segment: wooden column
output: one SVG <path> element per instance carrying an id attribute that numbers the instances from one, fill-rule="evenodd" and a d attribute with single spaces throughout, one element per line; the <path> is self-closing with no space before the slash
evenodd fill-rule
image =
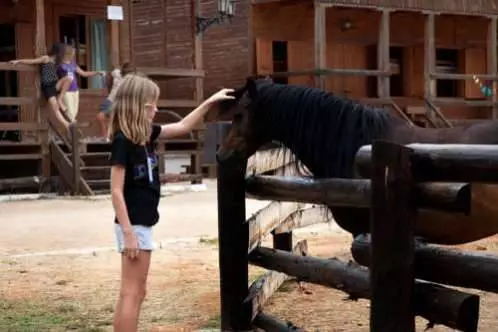
<path id="1" fill-rule="evenodd" d="M 35 0 L 35 56 L 37 57 L 47 54 L 46 45 L 45 22 L 45 4 L 44 0 Z M 45 130 L 39 135 L 42 155 L 41 169 L 42 177 L 47 178 L 51 177 L 51 158 L 49 146 L 49 130 Z M 44 108 L 47 107 L 46 102 L 42 108 L 42 100 L 40 88 L 40 74 L 38 70 L 35 73 L 35 84 L 36 98 L 37 102 L 35 106 L 39 122 L 47 126 L 49 125 L 48 114 Z"/>
<path id="2" fill-rule="evenodd" d="M 121 4 L 123 7 L 124 19 L 121 23 L 119 31 L 119 57 L 120 65 L 126 62 L 131 62 L 131 35 L 130 31 L 131 23 L 131 5 L 129 0 L 124 0 Z"/>
<path id="3" fill-rule="evenodd" d="M 314 58 L 315 70 L 322 69 L 326 68 L 326 8 L 323 4 L 322 5 L 320 0 L 315 0 L 314 5 Z M 322 75 L 319 76 L 315 75 L 314 77 L 315 87 L 323 89 L 325 88 L 325 83 L 326 77 Z"/>
<path id="4" fill-rule="evenodd" d="M 385 72 L 390 71 L 390 10 L 386 9 L 382 9 L 381 14 L 382 12 L 379 27 L 378 45 L 377 49 L 378 57 L 378 70 L 385 71 Z M 378 98 L 389 98 L 390 94 L 390 76 L 377 76 L 378 86 Z"/>
<path id="5" fill-rule="evenodd" d="M 221 310 L 221 331 L 252 331 L 252 301 L 243 302 L 249 294 L 248 277 L 249 225 L 246 221 L 245 194 L 245 174 L 247 166 L 247 159 L 241 158 L 238 154 L 231 158 L 217 163 L 217 176 L 218 228 L 219 250 L 220 292 Z"/>
<path id="6" fill-rule="evenodd" d="M 424 73 L 424 97 L 428 100 L 432 102 L 433 94 L 433 88 L 435 85 L 435 80 L 431 76 L 432 73 L 435 72 L 436 53 L 435 46 L 435 13 L 426 13 L 425 30 L 425 40 Z M 430 109 L 426 104 L 426 110 L 427 114 L 432 114 Z"/>
<path id="7" fill-rule="evenodd" d="M 380 141 L 373 144 L 372 149 L 372 162 L 373 166 L 371 190 L 371 219 L 370 223 L 371 237 L 371 252 L 370 283 L 371 287 L 370 332 L 415 332 L 415 323 L 412 297 L 414 286 L 414 229 L 416 208 L 414 206 L 411 165 L 412 150 L 406 147 L 387 142 Z"/>
<path id="8" fill-rule="evenodd" d="M 497 51 L 497 16 L 492 16 L 489 21 L 488 26 L 488 41 L 487 45 L 488 73 L 491 75 L 498 75 L 498 67 L 497 60 L 498 62 Z M 492 87 L 493 91 L 492 98 L 493 103 L 492 112 L 492 119 L 496 120 L 498 116 L 497 95 L 497 91 L 498 85 L 496 80 L 493 80 Z"/>
<path id="9" fill-rule="evenodd" d="M 109 57 L 112 68 L 120 67 L 120 61 L 119 54 L 120 48 L 119 21 L 115 20 L 109 20 L 110 34 L 110 46 Z M 117 6 L 121 5 L 121 0 L 108 0 L 107 3 L 109 5 L 117 5 Z"/>
<path id="10" fill-rule="evenodd" d="M 192 27 L 193 43 L 194 49 L 192 63 L 194 69 L 203 70 L 203 51 L 202 47 L 203 33 L 201 32 L 197 33 L 196 24 L 196 17 L 201 16 L 201 0 L 191 0 L 192 18 Z M 191 169 L 194 174 L 201 174 L 202 170 L 201 166 L 202 162 L 203 137 L 202 133 L 205 128 L 205 124 L 203 121 L 194 132 L 194 139 L 198 140 L 196 154 L 191 155 Z M 204 94 L 203 77 L 195 77 L 195 83 L 194 98 L 199 105 L 204 99 Z M 193 180 L 192 183 L 199 183 L 199 180 Z"/>

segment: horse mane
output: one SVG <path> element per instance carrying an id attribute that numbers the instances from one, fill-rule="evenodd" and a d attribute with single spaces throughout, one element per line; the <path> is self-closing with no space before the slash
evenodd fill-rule
<path id="1" fill-rule="evenodd" d="M 298 174 L 305 176 L 310 175 L 317 178 L 322 177 L 336 177 L 351 178 L 354 173 L 354 160 L 356 152 L 361 146 L 369 144 L 375 139 L 387 136 L 391 125 L 403 122 L 388 114 L 385 110 L 367 106 L 316 88 L 273 83 L 267 80 L 257 80 L 250 84 L 255 84 L 256 92 L 251 101 L 251 108 L 256 115 L 255 119 L 261 123 L 266 123 L 266 127 L 260 130 L 270 133 L 289 148 L 294 154 L 292 166 Z M 308 168 L 311 174 L 303 168 L 303 164 Z"/>

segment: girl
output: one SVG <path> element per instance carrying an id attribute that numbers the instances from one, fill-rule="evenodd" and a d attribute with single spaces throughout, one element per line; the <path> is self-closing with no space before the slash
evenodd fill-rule
<path id="1" fill-rule="evenodd" d="M 211 107 L 220 101 L 235 98 L 229 95 L 233 90 L 223 89 L 214 94 L 179 122 L 160 126 L 152 124 L 157 108 L 157 103 L 160 92 L 158 85 L 148 78 L 138 74 L 128 74 L 122 81 L 116 92 L 112 108 L 109 132 L 109 138 L 112 142 L 111 157 L 111 191 L 113 207 L 115 212 L 115 229 L 118 250 L 121 254 L 121 281 L 120 292 L 114 316 L 114 332 L 136 332 L 141 305 L 145 295 L 147 278 L 153 246 L 152 228 L 159 220 L 158 207 L 160 192 L 159 172 L 157 165 L 157 157 L 153 150 L 154 142 L 159 138 L 168 139 L 187 134 L 198 124 Z"/>
<path id="2" fill-rule="evenodd" d="M 108 96 L 100 106 L 100 111 L 97 116 L 97 120 L 98 120 L 100 124 L 101 134 L 102 137 L 107 138 L 106 117 L 110 114 L 112 102 L 115 96 L 117 88 L 121 82 L 122 78 L 128 74 L 134 72 L 135 70 L 131 64 L 127 62 L 122 65 L 121 69 L 116 68 L 111 72 L 111 76 L 107 85 L 107 86 L 111 88 Z"/>
<path id="3" fill-rule="evenodd" d="M 43 95 L 49 104 L 53 114 L 67 131 L 69 127 L 69 124 L 60 111 L 65 111 L 65 107 L 62 100 L 71 82 L 70 78 L 66 77 L 59 79 L 57 73 L 57 67 L 61 64 L 65 49 L 65 45 L 62 43 L 55 43 L 48 54 L 34 59 L 24 59 L 12 60 L 9 62 L 15 65 L 19 63 L 30 65 L 40 64 L 41 82 L 41 90 Z"/>
<path id="4" fill-rule="evenodd" d="M 66 115 L 71 122 L 75 122 L 79 107 L 79 89 L 76 74 L 83 77 L 92 77 L 98 75 L 104 75 L 104 72 L 92 71 L 84 71 L 75 63 L 75 48 L 70 45 L 66 45 L 64 55 L 61 63 L 58 69 L 58 73 L 59 77 L 69 77 L 71 83 L 63 97 L 64 103 L 66 107 Z"/>
<path id="5" fill-rule="evenodd" d="M 476 85 L 477 84 L 479 87 L 482 94 L 487 97 L 491 97 L 493 94 L 493 90 L 491 87 L 487 86 L 481 82 L 479 78 L 475 75 L 473 75 L 473 79 Z"/>

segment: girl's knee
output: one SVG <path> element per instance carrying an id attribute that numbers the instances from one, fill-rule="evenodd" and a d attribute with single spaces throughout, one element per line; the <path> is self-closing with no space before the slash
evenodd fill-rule
<path id="1" fill-rule="evenodd" d="M 120 291 L 120 296 L 122 299 L 126 299 L 136 301 L 143 301 L 146 295 L 146 287 L 144 284 L 143 286 L 133 287 L 123 287 Z"/>

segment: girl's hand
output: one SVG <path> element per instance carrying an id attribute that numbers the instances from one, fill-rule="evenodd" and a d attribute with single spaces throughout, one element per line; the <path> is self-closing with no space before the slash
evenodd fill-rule
<path id="1" fill-rule="evenodd" d="M 225 100 L 235 99 L 235 97 L 230 95 L 229 94 L 229 93 L 233 93 L 235 91 L 232 89 L 222 89 L 220 90 L 209 97 L 207 101 L 210 103 L 215 103 Z"/>
<path id="2" fill-rule="evenodd" d="M 9 63 L 13 65 L 15 65 L 19 63 L 19 61 L 17 60 L 10 60 Z"/>
<path id="3" fill-rule="evenodd" d="M 138 241 L 135 233 L 132 229 L 128 231 L 124 231 L 124 253 L 128 258 L 132 259 L 136 259 L 138 256 L 139 252 Z"/>

